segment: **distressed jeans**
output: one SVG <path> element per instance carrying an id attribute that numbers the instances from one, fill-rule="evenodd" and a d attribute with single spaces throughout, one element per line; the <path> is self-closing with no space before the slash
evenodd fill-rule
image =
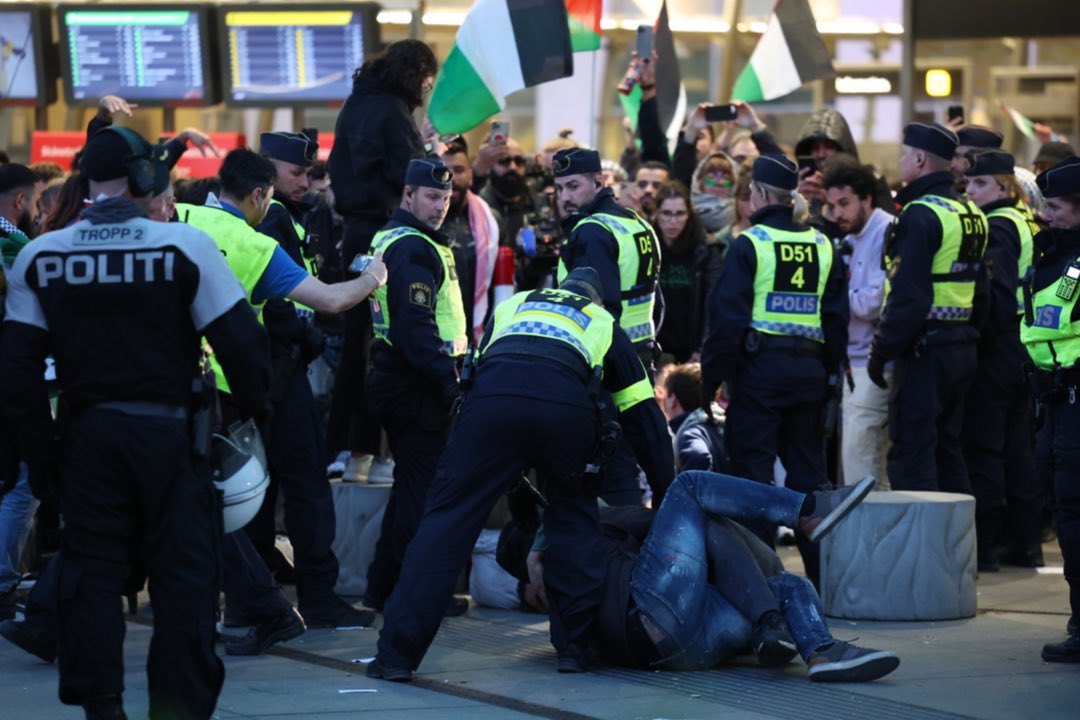
<path id="1" fill-rule="evenodd" d="M 28 537 L 39 501 L 33 497 L 29 484 L 27 464 L 20 463 L 18 481 L 11 491 L 0 499 L 0 594 L 6 593 L 20 581 L 19 562 Z"/>

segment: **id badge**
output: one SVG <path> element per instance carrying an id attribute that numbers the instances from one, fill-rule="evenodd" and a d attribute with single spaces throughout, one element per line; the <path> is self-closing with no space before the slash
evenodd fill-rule
<path id="1" fill-rule="evenodd" d="M 1058 298 L 1067 301 L 1071 301 L 1076 294 L 1078 285 L 1080 282 L 1080 260 L 1074 260 L 1066 269 L 1065 273 L 1061 278 L 1055 293 Z"/>

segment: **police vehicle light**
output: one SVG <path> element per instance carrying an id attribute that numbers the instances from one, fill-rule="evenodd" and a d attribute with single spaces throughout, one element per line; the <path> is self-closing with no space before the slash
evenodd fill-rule
<path id="1" fill-rule="evenodd" d="M 948 70 L 942 69 L 931 69 L 926 72 L 925 79 L 925 87 L 927 95 L 931 97 L 948 97 L 952 91 L 952 80 L 951 75 Z"/>
<path id="2" fill-rule="evenodd" d="M 860 77 L 846 76 L 840 76 L 835 79 L 834 84 L 836 92 L 842 94 L 889 94 L 892 90 L 892 85 L 888 78 L 877 76 Z"/>

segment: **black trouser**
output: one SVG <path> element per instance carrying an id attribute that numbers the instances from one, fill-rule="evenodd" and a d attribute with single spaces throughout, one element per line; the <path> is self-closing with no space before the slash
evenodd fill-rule
<path id="1" fill-rule="evenodd" d="M 356 452 L 379 454 L 379 426 L 369 411 L 365 389 L 372 325 L 369 303 L 364 301 L 344 313 L 344 338 L 341 357 L 336 373 L 332 393 L 327 445 L 331 451 L 346 449 Z M 369 253 L 373 236 L 387 222 L 346 217 L 342 244 L 343 263 L 347 266 L 357 253 Z"/>
<path id="2" fill-rule="evenodd" d="M 256 551 L 246 533 L 242 529 L 225 535 L 222 554 L 224 568 L 223 589 L 226 600 L 226 617 L 245 623 L 256 623 L 272 619 L 290 611 L 292 604 L 273 577 L 262 558 Z"/>
<path id="3" fill-rule="evenodd" d="M 549 544 L 544 561 L 544 581 L 550 609 L 551 642 L 558 651 L 586 641 L 599 603 L 605 567 L 596 498 L 583 494 L 578 479 L 586 460 L 593 451 L 596 437 L 595 411 L 587 405 L 582 386 L 568 389 L 583 401 L 580 406 L 557 404 L 524 397 L 496 395 L 498 388 L 482 388 L 482 375 L 461 409 L 438 469 L 418 532 L 409 547 L 397 586 L 387 601 L 378 647 L 379 658 L 390 665 L 417 668 L 437 632 L 453 588 L 492 507 L 528 466 L 552 480 L 545 489 L 549 506 L 542 519 Z"/>
<path id="4" fill-rule="evenodd" d="M 57 574 L 60 699 L 67 704 L 82 704 L 91 698 L 123 692 L 124 594 L 131 577 L 144 567 L 148 577 L 154 624 L 147 665 L 151 718 L 210 718 L 224 679 L 224 669 L 213 648 L 219 579 L 219 549 L 222 531 L 221 507 L 207 468 L 195 466 L 185 420 L 129 415 L 112 410 L 90 408 L 76 415 L 65 427 L 60 464 L 62 510 L 65 522 Z"/>
<path id="5" fill-rule="evenodd" d="M 737 377 L 729 389 L 730 402 L 726 415 L 724 434 L 726 447 L 734 475 L 769 484 L 773 484 L 776 458 L 780 459 L 786 472 L 785 486 L 807 494 L 831 486 L 828 480 L 825 460 L 823 414 L 826 386 L 824 366 L 819 358 L 792 350 L 765 350 L 741 363 Z M 807 576 L 817 585 L 819 574 L 819 549 L 797 531 L 796 538 Z M 774 543 L 776 526 L 755 522 L 743 523 L 771 547 Z"/>
<path id="6" fill-rule="evenodd" d="M 301 614 L 319 612 L 330 607 L 334 601 L 333 590 L 338 578 L 339 566 L 332 549 L 336 525 L 332 492 L 322 464 L 322 439 L 317 410 L 304 367 L 298 367 L 287 377 L 287 385 L 275 406 L 268 437 L 264 439 L 272 484 L 280 489 L 285 499 L 285 524 L 293 549 L 297 580 L 297 597 Z M 276 495 L 268 494 L 255 519 L 245 530 L 263 556 L 272 549 Z M 222 404 L 225 428 L 239 418 L 229 396 L 223 396 Z"/>
<path id="7" fill-rule="evenodd" d="M 921 490 L 972 493 L 962 450 L 961 438 L 965 398 L 976 373 L 976 348 L 974 339 L 969 339 L 965 329 L 941 330 L 933 342 L 915 342 L 895 363 L 888 412 L 888 427 L 891 444 L 887 457 L 888 477 L 892 490 Z"/>
<path id="8" fill-rule="evenodd" d="M 1069 586 L 1071 612 L 1074 621 L 1080 621 L 1080 378 L 1066 383 L 1064 389 L 1055 397 L 1047 400 L 1046 439 L 1051 452 L 1050 458 L 1055 496 L 1055 517 L 1058 540 L 1062 552 L 1065 578 Z"/>
<path id="9" fill-rule="evenodd" d="M 372 562 L 368 569 L 365 601 L 374 607 L 381 607 L 397 582 L 406 550 L 417 530 L 431 483 L 449 431 L 448 413 L 440 392 L 410 370 L 389 371 L 376 366 L 368 379 L 368 396 L 372 409 L 386 431 L 391 451 L 395 459 L 394 476 Z"/>
<path id="10" fill-rule="evenodd" d="M 978 369 L 966 399 L 963 432 L 964 458 L 976 504 L 976 526 L 979 557 L 981 561 L 994 561 L 1003 538 L 1003 529 L 1007 514 L 1010 520 L 1014 550 L 1021 554 L 1039 551 L 1041 524 L 1041 491 L 1035 477 L 1031 443 L 1031 395 L 1021 368 L 1024 356 L 1022 347 L 1006 347 L 1003 339 L 992 352 L 980 353 Z"/>

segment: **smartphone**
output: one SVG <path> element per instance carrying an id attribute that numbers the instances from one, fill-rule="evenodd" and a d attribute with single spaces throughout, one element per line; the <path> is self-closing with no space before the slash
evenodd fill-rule
<path id="1" fill-rule="evenodd" d="M 799 174 L 801 176 L 804 170 L 809 170 L 808 174 L 812 174 L 818 171 L 817 161 L 811 156 L 801 155 L 797 157 Z"/>
<path id="2" fill-rule="evenodd" d="M 637 29 L 636 51 L 639 59 L 651 61 L 654 50 L 654 31 L 652 25 L 639 25 Z"/>
<path id="3" fill-rule="evenodd" d="M 704 113 L 705 120 L 708 122 L 722 122 L 736 120 L 738 108 L 733 104 L 726 104 L 724 105 L 713 105 L 705 108 Z"/>
<path id="4" fill-rule="evenodd" d="M 374 259 L 373 255 L 361 254 L 357 254 L 348 267 L 348 272 L 355 274 L 360 274 L 369 268 Z"/>
<path id="5" fill-rule="evenodd" d="M 948 107 L 947 112 L 947 117 L 949 121 L 951 121 L 964 118 L 964 111 L 962 105 L 953 105 Z"/>
<path id="6" fill-rule="evenodd" d="M 510 126 L 509 121 L 492 121 L 488 141 L 489 144 L 506 144 L 509 138 Z"/>

